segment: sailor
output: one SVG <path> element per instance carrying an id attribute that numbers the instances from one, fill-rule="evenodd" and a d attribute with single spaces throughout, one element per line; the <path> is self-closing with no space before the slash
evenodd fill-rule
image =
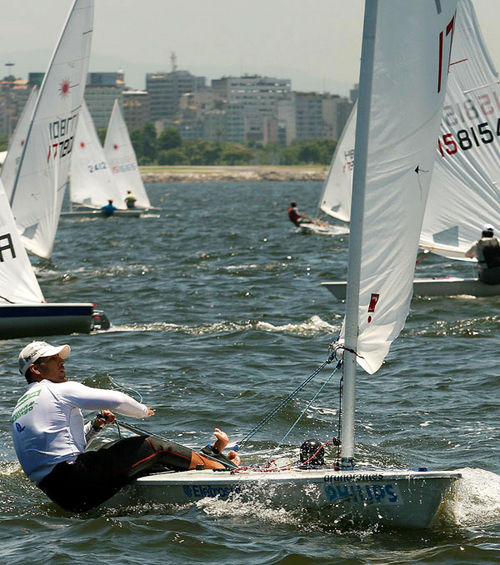
<path id="1" fill-rule="evenodd" d="M 106 217 L 113 215 L 113 214 L 116 209 L 116 208 L 113 204 L 113 200 L 108 200 L 108 204 L 104 206 L 101 208 L 102 214 Z"/>
<path id="2" fill-rule="evenodd" d="M 228 436 L 216 427 L 214 434 L 217 440 L 199 453 L 176 443 L 150 436 L 142 435 L 124 438 L 107 444 L 97 450 L 86 450 L 101 428 L 116 421 L 111 409 L 120 414 L 138 418 L 153 416 L 154 410 L 119 391 L 92 388 L 66 379 L 65 362 L 70 353 L 70 345 L 53 346 L 43 341 L 34 341 L 23 348 L 19 355 L 19 371 L 27 380 L 29 387 L 18 401 L 12 416 L 12 431 L 14 447 L 21 466 L 28 477 L 53 501 L 66 511 L 83 512 L 99 505 L 135 479 L 159 468 L 178 471 L 198 468 L 221 469 L 238 466 L 240 462 L 236 452 L 228 452 L 228 459 L 221 453 L 228 443 Z M 84 423 L 81 409 L 102 411 L 94 420 Z"/>
<path id="3" fill-rule="evenodd" d="M 306 221 L 306 216 L 300 212 L 299 211 L 297 207 L 297 203 L 294 201 L 292 201 L 288 210 L 288 216 L 290 220 L 294 225 L 299 226 L 302 222 Z"/>
<path id="4" fill-rule="evenodd" d="M 478 277 L 480 281 L 489 284 L 500 284 L 500 245 L 498 240 L 494 235 L 494 227 L 487 223 L 483 228 L 481 238 L 475 243 L 471 247 L 465 254 L 466 257 L 473 258 L 477 258 L 478 262 Z"/>
<path id="5" fill-rule="evenodd" d="M 135 197 L 129 189 L 127 192 L 127 198 L 126 196 L 125 201 L 127 208 L 128 209 L 132 209 L 136 207 L 136 199 Z"/>

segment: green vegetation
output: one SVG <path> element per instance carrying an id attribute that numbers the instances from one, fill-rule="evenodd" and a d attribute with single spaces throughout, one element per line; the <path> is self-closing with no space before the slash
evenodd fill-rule
<path id="1" fill-rule="evenodd" d="M 7 151 L 8 147 L 8 138 L 7 134 L 0 134 L 0 151 Z"/>
<path id="2" fill-rule="evenodd" d="M 168 127 L 157 137 L 153 123 L 147 123 L 143 129 L 131 131 L 131 139 L 140 165 L 168 165 L 172 166 L 187 165 L 196 166 L 207 165 L 293 165 L 314 164 L 329 165 L 337 142 L 327 139 L 295 141 L 287 148 L 275 143 L 265 145 L 252 141 L 241 144 L 229 142 L 214 142 L 202 140 L 190 141 L 183 141 L 180 134 L 176 128 L 172 126 Z"/>

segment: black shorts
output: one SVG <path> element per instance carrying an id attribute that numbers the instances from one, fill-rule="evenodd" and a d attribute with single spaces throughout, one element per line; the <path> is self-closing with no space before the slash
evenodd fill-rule
<path id="1" fill-rule="evenodd" d="M 57 464 L 51 472 L 38 485 L 52 500 L 65 510 L 72 512 L 83 512 L 95 507 L 107 500 L 127 484 L 140 477 L 156 470 L 168 469 L 179 471 L 189 469 L 193 451 L 177 443 L 144 436 L 138 436 L 118 440 L 107 445 L 96 451 L 88 451 L 80 454 L 74 462 L 64 462 Z"/>

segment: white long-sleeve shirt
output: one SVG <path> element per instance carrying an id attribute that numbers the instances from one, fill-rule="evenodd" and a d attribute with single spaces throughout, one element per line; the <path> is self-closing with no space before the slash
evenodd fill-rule
<path id="1" fill-rule="evenodd" d="M 19 399 L 12 415 L 12 431 L 15 450 L 22 468 L 31 481 L 37 484 L 59 463 L 65 461 L 74 461 L 78 455 L 85 450 L 86 445 L 83 414 L 81 410 L 100 410 L 107 409 L 123 415 L 140 418 L 148 416 L 148 408 L 125 394 L 117 391 L 91 388 L 76 382 L 53 383 L 45 379 L 40 382 L 31 383 L 25 394 Z"/>

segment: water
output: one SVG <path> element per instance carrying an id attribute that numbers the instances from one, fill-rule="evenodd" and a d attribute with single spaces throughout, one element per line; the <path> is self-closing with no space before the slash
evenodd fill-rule
<path id="1" fill-rule="evenodd" d="M 295 198 L 301 209 L 313 214 L 322 184 L 314 183 L 243 183 L 159 184 L 147 186 L 152 202 L 162 210 L 144 219 L 62 220 L 52 262 L 37 261 L 46 299 L 53 301 L 97 301 L 115 325 L 111 332 L 48 339 L 73 347 L 67 370 L 71 377 L 93 386 L 110 386 L 110 379 L 136 390 L 157 413 L 142 426 L 190 445 L 205 446 L 216 424 L 237 441 L 328 357 L 328 345 L 340 327 L 344 304 L 334 302 L 319 281 L 345 279 L 347 238 L 297 234 L 285 216 L 289 201 Z M 59 510 L 25 478 L 17 463 L 10 439 L 9 414 L 26 385 L 16 369 L 18 352 L 27 340 L 12 340 L 1 343 L 0 400 L 4 417 L 0 432 L 0 553 L 5 563 L 88 563 L 95 559 L 112 563 L 280 563 L 293 564 L 498 563 L 500 502 L 498 442 L 499 299 L 460 298 L 415 300 L 405 329 L 377 376 L 359 375 L 357 425 L 358 459 L 373 463 L 462 470 L 463 477 L 431 530 L 416 532 L 325 525 L 315 516 L 257 505 L 208 500 L 181 507 L 136 507 L 123 512 L 97 510 L 86 516 L 70 516 Z M 289 451 L 311 436 L 326 440 L 336 434 L 338 394 L 337 381 L 313 405 L 284 448 Z M 254 449 L 268 450 L 279 442 L 321 384 L 323 375 L 254 439 Z M 421 275 L 471 275 L 470 266 L 427 256 L 417 269 Z"/>

